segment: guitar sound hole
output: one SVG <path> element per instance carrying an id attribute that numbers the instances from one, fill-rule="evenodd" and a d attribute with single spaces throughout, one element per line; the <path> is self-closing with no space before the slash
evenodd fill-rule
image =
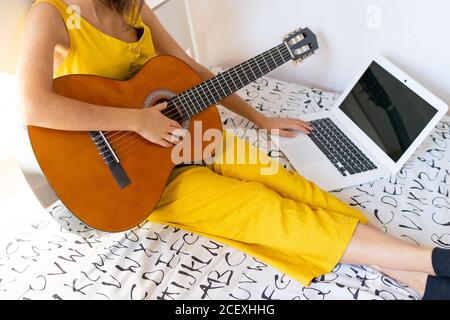
<path id="1" fill-rule="evenodd" d="M 144 101 L 143 107 L 146 108 L 153 107 L 159 104 L 167 102 L 168 104 L 167 108 L 160 112 L 165 116 L 181 124 L 183 128 L 188 129 L 190 126 L 190 116 L 184 112 L 182 106 L 176 104 L 176 102 L 172 99 L 176 98 L 176 94 L 168 90 L 162 89 L 151 92 Z"/>

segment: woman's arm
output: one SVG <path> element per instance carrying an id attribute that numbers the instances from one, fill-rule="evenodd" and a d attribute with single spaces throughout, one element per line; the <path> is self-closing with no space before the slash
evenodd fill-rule
<path id="1" fill-rule="evenodd" d="M 55 94 L 52 90 L 54 48 L 59 44 L 69 42 L 64 23 L 56 10 L 48 4 L 43 3 L 32 7 L 28 15 L 26 25 L 21 53 L 19 60 L 18 71 L 19 105 L 24 120 L 28 125 L 32 125 L 49 128 L 74 131 L 105 130 L 124 130 L 131 129 L 132 113 L 116 108 L 106 108 L 77 101 Z"/>
<path id="2" fill-rule="evenodd" d="M 300 120 L 283 118 L 275 118 L 267 117 L 258 111 L 235 93 L 225 99 L 221 102 L 225 107 L 241 116 L 246 118 L 253 122 L 261 128 L 268 129 L 280 129 L 279 135 L 290 137 L 296 136 L 292 130 L 298 130 L 307 133 L 312 129 L 308 124 Z M 158 52 L 178 57 L 191 66 L 199 75 L 203 80 L 207 80 L 213 77 L 213 73 L 190 57 L 165 29 L 151 9 L 145 4 L 142 13 L 143 21 L 151 28 L 155 47 Z"/>
<path id="3" fill-rule="evenodd" d="M 31 8 L 27 18 L 23 44 L 17 72 L 18 82 L 19 106 L 24 122 L 29 125 L 69 131 L 132 131 L 137 132 L 152 142 L 165 146 L 172 146 L 170 133 L 179 128 L 177 123 L 163 116 L 160 112 L 165 106 L 146 110 L 117 108 L 98 106 L 67 98 L 52 92 L 54 53 L 55 46 L 69 43 L 67 30 L 57 10 L 47 3 L 41 3 Z"/>

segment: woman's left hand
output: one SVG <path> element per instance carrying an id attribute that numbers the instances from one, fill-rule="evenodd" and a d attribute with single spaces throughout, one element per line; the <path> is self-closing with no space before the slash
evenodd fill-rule
<path id="1" fill-rule="evenodd" d="M 313 128 L 309 123 L 298 119 L 284 118 L 276 118 L 264 116 L 260 116 L 262 117 L 256 122 L 257 126 L 261 129 L 265 129 L 270 130 L 272 134 L 278 135 L 282 137 L 289 137 L 291 138 L 296 137 L 296 131 L 299 131 L 309 135 Z"/>

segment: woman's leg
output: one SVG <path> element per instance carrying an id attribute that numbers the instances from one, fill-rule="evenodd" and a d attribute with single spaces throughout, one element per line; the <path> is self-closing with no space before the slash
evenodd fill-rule
<path id="1" fill-rule="evenodd" d="M 359 224 L 349 245 L 341 260 L 341 263 L 350 264 L 366 265 L 371 266 L 377 270 L 413 288 L 422 296 L 424 295 L 428 277 L 435 274 L 432 265 L 432 249 L 411 244 L 388 235 L 374 228 L 365 225 Z"/>
<path id="2" fill-rule="evenodd" d="M 372 266 L 373 268 L 386 275 L 404 284 L 405 284 L 414 289 L 423 297 L 426 288 L 427 280 L 429 275 L 424 273 L 395 270 L 385 268 L 381 268 L 377 266 Z"/>
<path id="3" fill-rule="evenodd" d="M 255 257 L 308 286 L 311 280 L 332 270 L 340 260 L 352 237 L 359 220 L 355 217 L 319 208 L 315 208 L 299 202 L 284 198 L 276 192 L 257 182 L 243 181 L 217 174 L 205 167 L 198 167 L 184 172 L 171 181 L 166 188 L 158 207 L 149 217 L 149 221 L 170 225 L 190 232 L 194 232 L 216 241 L 227 244 Z"/>
<path id="4" fill-rule="evenodd" d="M 347 264 L 374 265 L 382 268 L 423 273 L 431 275 L 435 275 L 432 264 L 432 248 L 424 247 L 420 247 L 395 238 L 375 229 L 365 225 L 359 224 L 340 262 Z"/>
<path id="5" fill-rule="evenodd" d="M 326 209 L 352 216 L 360 217 L 362 214 L 357 210 L 350 207 L 329 193 L 323 191 L 314 184 L 296 173 L 288 171 L 271 159 L 265 153 L 233 135 L 231 139 L 224 139 L 222 160 L 227 159 L 227 155 L 232 154 L 234 162 L 217 162 L 212 168 L 216 173 L 241 180 L 256 181 L 275 191 L 286 198 L 315 207 Z M 373 265 L 377 264 L 384 267 L 376 267 L 382 272 L 389 276 L 410 286 L 423 295 L 428 274 L 434 275 L 434 271 L 431 264 L 431 248 L 422 248 L 405 242 L 385 234 L 369 223 L 367 227 L 360 223 L 341 262 L 350 264 Z M 263 170 L 273 166 L 278 165 L 276 172 L 268 175 L 262 174 Z M 258 163 L 248 163 L 250 153 L 258 153 Z"/>
<path id="6" fill-rule="evenodd" d="M 212 170 L 220 175 L 244 181 L 251 181 L 260 183 L 284 197 L 312 207 L 329 210 L 358 218 L 361 222 L 368 223 L 367 219 L 357 210 L 351 207 L 331 194 L 322 190 L 315 184 L 309 181 L 297 173 L 288 171 L 276 161 L 260 150 L 247 142 L 230 133 L 225 131 L 222 148 L 222 152 L 217 155 L 216 161 L 211 167 Z"/>
<path id="7" fill-rule="evenodd" d="M 214 240 L 230 245 L 253 256 L 286 273 L 306 285 L 315 277 L 330 272 L 338 262 L 351 264 L 376 265 L 381 267 L 381 271 L 414 288 L 423 295 L 424 275 L 399 270 L 408 270 L 434 274 L 431 264 L 431 249 L 418 247 L 389 236 L 379 231 L 358 223 L 355 218 L 309 206 L 284 198 L 261 184 L 245 182 L 215 174 L 206 168 L 196 168 L 185 172 L 169 184 L 159 206 L 148 219 L 153 222 L 167 224 L 203 235 Z"/>

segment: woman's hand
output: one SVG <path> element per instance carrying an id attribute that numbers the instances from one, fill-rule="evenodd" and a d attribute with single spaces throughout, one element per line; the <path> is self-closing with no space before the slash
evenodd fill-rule
<path id="1" fill-rule="evenodd" d="M 288 137 L 292 138 L 296 136 L 296 132 L 294 131 L 299 131 L 308 134 L 313 130 L 312 126 L 306 122 L 298 119 L 282 118 L 274 118 L 261 115 L 259 120 L 255 121 L 257 125 L 260 129 L 265 129 L 270 130 L 272 134 L 275 134 L 284 137 Z"/>
<path id="2" fill-rule="evenodd" d="M 137 129 L 135 131 L 144 138 L 151 142 L 167 148 L 171 147 L 177 144 L 181 143 L 180 139 L 183 135 L 183 131 L 181 125 L 177 122 L 168 118 L 161 113 L 163 110 L 167 108 L 167 103 L 162 103 L 150 108 L 140 110 Z"/>

